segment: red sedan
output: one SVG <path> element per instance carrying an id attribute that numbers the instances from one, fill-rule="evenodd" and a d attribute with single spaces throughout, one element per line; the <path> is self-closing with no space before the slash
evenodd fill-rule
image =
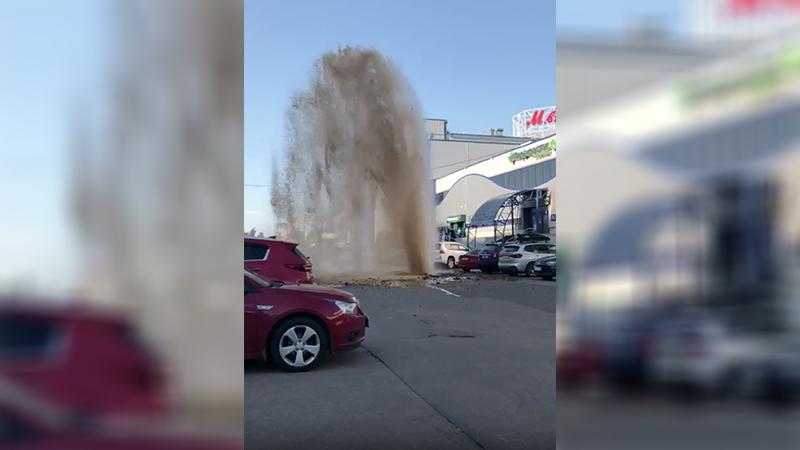
<path id="1" fill-rule="evenodd" d="M 472 250 L 467 253 L 459 257 L 458 263 L 458 267 L 462 269 L 464 272 L 468 272 L 472 270 L 476 270 L 480 269 L 479 262 L 479 250 Z"/>
<path id="2" fill-rule="evenodd" d="M 285 285 L 279 282 L 270 282 L 245 271 L 244 284 L 244 299 L 245 321 L 244 358 L 249 359 L 266 358 L 283 370 L 293 372 L 305 371 L 316 367 L 325 355 L 356 348 L 364 341 L 368 319 L 365 315 L 358 300 L 351 294 L 341 290 L 304 285 Z"/>

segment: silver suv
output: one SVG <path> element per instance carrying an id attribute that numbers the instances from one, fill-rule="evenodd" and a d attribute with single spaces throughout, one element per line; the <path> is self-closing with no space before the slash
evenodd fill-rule
<path id="1" fill-rule="evenodd" d="M 508 244 L 504 246 L 499 256 L 498 266 L 502 272 L 516 275 L 517 274 L 523 272 L 532 277 L 534 273 L 534 262 L 539 259 L 545 257 L 550 256 L 555 254 L 555 244 L 545 243 L 535 243 L 533 244 Z"/>

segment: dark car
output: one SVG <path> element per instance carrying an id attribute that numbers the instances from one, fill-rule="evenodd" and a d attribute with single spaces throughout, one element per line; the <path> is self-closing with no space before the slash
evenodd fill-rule
<path id="1" fill-rule="evenodd" d="M 480 271 L 487 273 L 493 273 L 499 271 L 498 264 L 499 256 L 502 246 L 502 244 L 494 243 L 487 244 L 480 250 L 478 264 Z"/>
<path id="2" fill-rule="evenodd" d="M 155 356 L 137 336 L 135 330 L 125 317 L 112 312 L 70 302 L 58 305 L 53 300 L 23 299 L 0 299 L 4 305 L 0 309 L 0 378 L 18 383 L 48 401 L 63 407 L 81 411 L 85 414 L 148 415 L 165 412 L 169 406 L 169 399 L 163 367 Z"/>
<path id="3" fill-rule="evenodd" d="M 479 250 L 471 250 L 465 254 L 459 256 L 458 263 L 458 267 L 462 269 L 465 272 L 469 272 L 474 269 L 479 269 Z"/>
<path id="4" fill-rule="evenodd" d="M 773 337 L 762 351 L 751 370 L 754 383 L 753 389 L 757 399 L 775 405 L 790 405 L 800 403 L 800 337 L 796 334 L 792 333 L 783 336 Z"/>
<path id="5" fill-rule="evenodd" d="M 605 351 L 604 356 L 604 366 L 606 381 L 614 388 L 625 391 L 644 387 L 651 383 L 651 365 L 653 358 L 653 344 L 658 326 L 667 317 L 663 311 L 656 309 L 633 309 L 618 313 L 617 321 L 604 337 L 603 347 Z"/>
<path id="6" fill-rule="evenodd" d="M 533 265 L 533 276 L 539 276 L 546 280 L 553 280 L 556 276 L 556 258 L 557 257 L 553 256 L 538 259 Z"/>
<path id="7" fill-rule="evenodd" d="M 296 372 L 308 370 L 317 366 L 326 355 L 356 348 L 364 341 L 368 321 L 358 300 L 350 293 L 335 289 L 303 285 L 288 285 L 278 282 L 270 282 L 245 271 L 244 282 L 244 306 L 245 322 L 244 359 L 266 359 L 285 371 Z"/>
<path id="8" fill-rule="evenodd" d="M 290 284 L 313 283 L 312 265 L 308 257 L 303 254 L 298 247 L 298 244 L 275 239 L 253 238 L 244 238 L 244 268 L 264 279 L 279 281 Z"/>

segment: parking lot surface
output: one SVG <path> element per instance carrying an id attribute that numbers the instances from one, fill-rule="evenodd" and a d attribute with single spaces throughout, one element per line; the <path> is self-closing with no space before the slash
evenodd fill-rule
<path id="1" fill-rule="evenodd" d="M 541 280 L 481 277 L 477 280 L 460 280 L 427 286 L 387 287 L 352 285 L 344 288 L 359 297 L 371 321 L 364 347 L 332 356 L 314 371 L 296 374 L 282 373 L 269 364 L 250 363 L 245 364 L 245 431 L 247 448 L 271 448 L 369 449 L 373 448 L 436 449 L 555 449 L 555 283 Z"/>
<path id="2" fill-rule="evenodd" d="M 648 396 L 623 398 L 608 395 L 565 393 L 559 394 L 558 423 L 559 447 L 572 449 L 633 450 L 645 449 L 664 450 L 679 448 L 685 450 L 723 449 L 730 450 L 768 449 L 783 449 L 796 448 L 800 437 L 800 409 L 772 409 L 739 402 L 688 402 Z"/>

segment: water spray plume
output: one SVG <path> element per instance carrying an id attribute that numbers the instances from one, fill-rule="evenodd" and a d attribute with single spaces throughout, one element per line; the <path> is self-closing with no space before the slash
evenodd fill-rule
<path id="1" fill-rule="evenodd" d="M 433 232 L 432 210 L 433 206 L 426 145 L 423 134 L 423 122 L 415 94 L 396 66 L 375 50 L 346 47 L 323 55 L 314 65 L 309 87 L 293 97 L 287 112 L 287 143 L 280 172 L 273 167 L 272 206 L 284 238 L 302 243 L 305 251 L 311 255 L 317 275 L 384 274 L 398 272 L 417 274 L 429 271 Z"/>

